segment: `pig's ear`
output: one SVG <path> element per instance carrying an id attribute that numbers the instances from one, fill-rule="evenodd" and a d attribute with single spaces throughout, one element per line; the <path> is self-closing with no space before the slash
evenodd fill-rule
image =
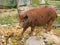
<path id="1" fill-rule="evenodd" d="M 24 15 L 24 19 L 28 19 L 28 18 L 27 14 L 25 17 Z"/>
<path id="2" fill-rule="evenodd" d="M 19 18 L 22 19 L 24 17 L 21 15 L 19 15 Z"/>

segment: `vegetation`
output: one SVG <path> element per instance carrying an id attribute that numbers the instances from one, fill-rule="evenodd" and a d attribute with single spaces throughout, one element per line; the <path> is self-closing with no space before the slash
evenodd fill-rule
<path id="1" fill-rule="evenodd" d="M 54 24 L 59 24 L 60 22 L 60 16 L 58 16 L 56 20 L 55 19 Z"/>
<path id="2" fill-rule="evenodd" d="M 60 4 L 57 4 L 56 7 L 59 8 L 60 8 Z"/>
<path id="3" fill-rule="evenodd" d="M 60 22 L 60 16 L 58 16 L 57 21 L 59 24 Z"/>
<path id="4" fill-rule="evenodd" d="M 5 25 L 3 24 L 7 24 L 8 26 L 8 24 L 13 25 L 17 22 L 17 15 L 8 16 L 10 15 L 2 17 L 0 19 L 0 24 Z"/>
<path id="5" fill-rule="evenodd" d="M 32 5 L 35 6 L 40 6 L 41 0 L 32 0 Z M 49 5 L 48 2 L 48 0 L 45 0 L 45 5 Z"/>
<path id="6" fill-rule="evenodd" d="M 32 0 L 32 5 L 35 6 L 40 5 L 40 1 L 38 0 Z"/>

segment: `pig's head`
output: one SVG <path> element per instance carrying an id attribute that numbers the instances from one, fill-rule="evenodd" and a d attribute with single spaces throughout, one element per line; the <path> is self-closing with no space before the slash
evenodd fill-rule
<path id="1" fill-rule="evenodd" d="M 19 15 L 19 22 L 20 20 L 19 25 L 23 27 L 26 22 L 28 18 L 28 16 L 24 14 L 20 14 L 22 15 Z"/>

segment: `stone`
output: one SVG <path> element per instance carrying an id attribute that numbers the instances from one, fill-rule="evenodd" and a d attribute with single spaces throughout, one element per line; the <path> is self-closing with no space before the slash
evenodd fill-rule
<path id="1" fill-rule="evenodd" d="M 24 44 L 25 45 L 45 45 L 44 40 L 41 38 L 36 37 L 38 36 L 32 36 L 28 38 Z"/>

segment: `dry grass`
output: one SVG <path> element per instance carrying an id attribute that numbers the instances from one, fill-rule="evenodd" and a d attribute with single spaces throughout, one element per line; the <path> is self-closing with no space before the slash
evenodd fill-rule
<path id="1" fill-rule="evenodd" d="M 10 35 L 11 37 L 10 38 L 9 44 L 14 45 L 23 45 L 24 43 L 19 40 L 21 36 L 21 32 L 23 31 L 19 26 L 15 27 L 10 26 L 6 27 L 4 27 L 0 26 L 0 35 L 1 37 L 1 33 L 4 37 L 9 37 Z M 41 28 L 36 29 L 38 28 L 36 28 L 33 33 L 32 35 L 36 34 L 37 35 L 41 35 L 39 33 L 43 30 L 45 29 Z M 54 31 L 55 35 L 59 35 L 60 37 L 60 28 L 58 28 L 54 29 Z M 30 28 L 29 27 L 25 33 L 24 32 L 24 37 L 28 37 L 28 35 L 26 35 L 30 32 Z M 12 37 L 11 35 L 12 35 L 13 35 Z M 1 39 L 0 38 L 0 40 L 1 40 Z"/>

